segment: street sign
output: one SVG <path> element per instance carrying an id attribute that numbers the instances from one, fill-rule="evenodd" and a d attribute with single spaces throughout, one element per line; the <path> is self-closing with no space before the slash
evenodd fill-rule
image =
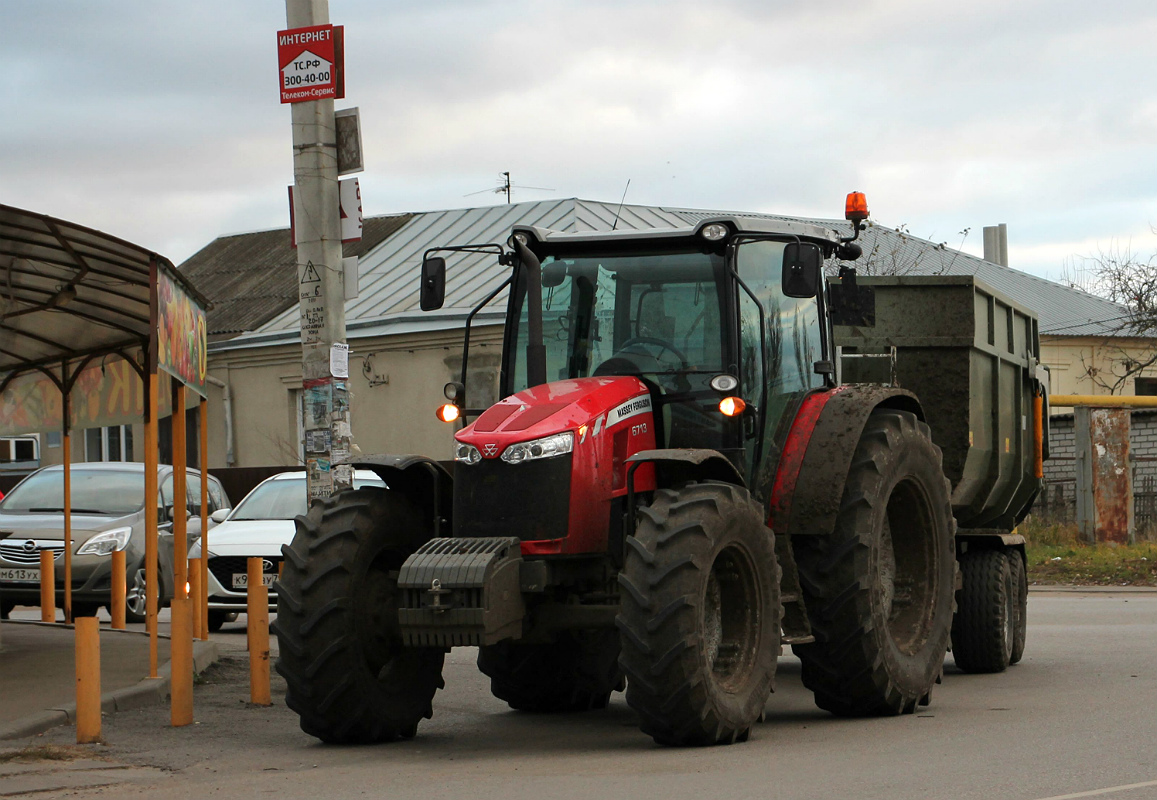
<path id="1" fill-rule="evenodd" d="M 340 67 L 335 54 L 334 25 L 322 25 L 278 31 L 278 55 L 281 103 L 290 103 L 337 98 L 337 73 Z"/>
<path id="2" fill-rule="evenodd" d="M 357 178 L 339 180 L 339 208 L 342 243 L 361 240 L 363 233 L 363 213 L 359 182 Z M 290 185 L 289 190 L 290 224 L 291 242 L 295 249 L 298 245 L 296 223 L 298 211 L 296 203 L 294 186 Z"/>

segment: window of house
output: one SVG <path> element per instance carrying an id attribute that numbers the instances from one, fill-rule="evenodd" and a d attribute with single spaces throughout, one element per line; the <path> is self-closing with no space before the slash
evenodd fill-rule
<path id="1" fill-rule="evenodd" d="M 1135 395 L 1140 396 L 1157 396 L 1157 378 L 1135 378 Z"/>
<path id="2" fill-rule="evenodd" d="M 133 460 L 133 434 L 131 425 L 121 425 L 98 428 L 90 428 L 85 430 L 85 462 L 124 462 Z"/>

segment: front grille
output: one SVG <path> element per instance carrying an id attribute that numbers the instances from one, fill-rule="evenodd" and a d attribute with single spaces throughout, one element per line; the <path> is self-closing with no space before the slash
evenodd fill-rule
<path id="1" fill-rule="evenodd" d="M 524 541 L 562 538 L 567 535 L 570 498 L 572 455 L 566 455 L 515 464 L 510 464 L 499 459 L 485 459 L 474 465 L 458 464 L 455 471 L 454 490 L 454 537 L 514 536 Z"/>
<path id="2" fill-rule="evenodd" d="M 244 592 L 244 589 L 233 589 L 232 577 L 235 574 L 242 574 L 247 572 L 247 556 L 217 556 L 210 557 L 208 565 L 210 571 L 223 588 L 229 591 Z M 267 556 L 262 559 L 271 563 L 273 568 L 264 570 L 265 574 L 279 574 L 282 560 L 282 556 Z M 270 590 L 270 596 L 275 594 L 274 586 Z"/>
<path id="3" fill-rule="evenodd" d="M 48 549 L 54 553 L 54 560 L 59 560 L 64 551 L 63 542 L 55 540 L 33 540 L 33 550 L 26 549 L 25 544 L 30 540 L 17 538 L 0 541 L 0 557 L 11 563 L 30 565 L 38 565 L 40 561 L 39 550 Z"/>

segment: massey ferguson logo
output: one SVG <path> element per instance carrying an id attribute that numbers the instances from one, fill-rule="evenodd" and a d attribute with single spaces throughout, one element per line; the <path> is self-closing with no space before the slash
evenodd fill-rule
<path id="1" fill-rule="evenodd" d="M 497 453 L 498 447 L 496 443 L 490 443 L 488 444 L 483 444 L 482 449 L 483 454 L 487 457 L 494 457 Z"/>

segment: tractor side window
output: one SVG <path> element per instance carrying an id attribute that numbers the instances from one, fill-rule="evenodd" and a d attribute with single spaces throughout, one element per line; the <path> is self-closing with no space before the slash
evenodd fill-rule
<path id="1" fill-rule="evenodd" d="M 767 390 L 767 410 L 764 434 L 764 455 L 773 450 L 777 454 L 786 432 L 787 417 L 792 416 L 805 395 L 813 389 L 823 387 L 823 377 L 814 373 L 813 364 L 822 358 L 821 326 L 818 301 L 814 298 L 791 298 L 784 295 L 780 284 L 785 243 L 778 241 L 755 241 L 742 244 L 737 251 L 737 268 L 739 275 L 763 305 L 765 315 L 766 369 L 760 358 L 759 310 L 746 293 L 740 290 L 740 374 L 743 397 L 760 404 L 765 381 Z M 748 439 L 749 467 L 753 458 L 757 438 Z"/>

